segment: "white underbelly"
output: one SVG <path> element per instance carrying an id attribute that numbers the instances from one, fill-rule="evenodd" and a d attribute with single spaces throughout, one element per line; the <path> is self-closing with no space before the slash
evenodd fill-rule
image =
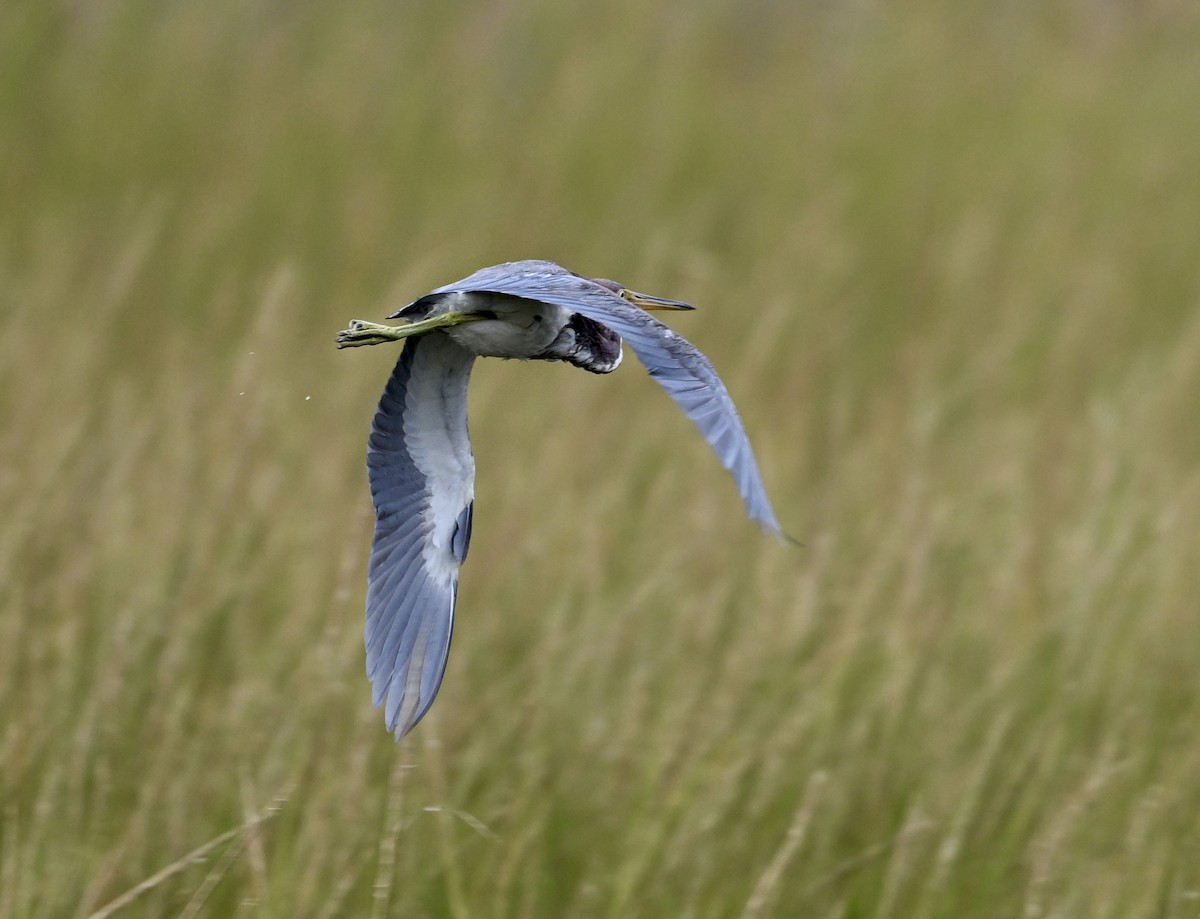
<path id="1" fill-rule="evenodd" d="M 508 296 L 490 295 L 485 303 L 480 303 L 476 293 L 466 312 L 477 312 L 487 308 L 496 314 L 497 319 L 483 319 L 452 327 L 446 331 L 456 343 L 479 356 L 524 359 L 533 358 L 543 353 L 555 340 L 571 314 L 564 307 Z"/>

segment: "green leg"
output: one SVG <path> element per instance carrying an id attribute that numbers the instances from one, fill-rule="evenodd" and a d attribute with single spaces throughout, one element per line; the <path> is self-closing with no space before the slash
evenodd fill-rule
<path id="1" fill-rule="evenodd" d="M 362 320 L 353 320 L 345 330 L 338 333 L 336 344 L 339 349 L 345 348 L 375 345 L 391 341 L 396 341 L 416 335 L 420 335 L 436 329 L 453 326 L 487 317 L 457 312 L 448 312 L 428 319 L 397 326 L 390 326 Z"/>

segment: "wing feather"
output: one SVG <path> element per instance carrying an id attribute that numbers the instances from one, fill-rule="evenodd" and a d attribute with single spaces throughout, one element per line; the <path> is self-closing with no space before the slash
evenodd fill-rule
<path id="1" fill-rule="evenodd" d="M 367 606 L 364 634 L 374 705 L 383 704 L 387 725 L 400 739 L 425 715 L 440 686 L 450 646 L 459 567 L 466 553 L 473 492 L 474 465 L 467 434 L 466 393 L 473 356 L 439 332 L 406 341 L 377 410 L 368 447 L 368 466 L 376 523 L 368 576 Z"/>

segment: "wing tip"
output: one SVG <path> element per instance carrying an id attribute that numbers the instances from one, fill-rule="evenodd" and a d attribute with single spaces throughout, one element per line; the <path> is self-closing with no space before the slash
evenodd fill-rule
<path id="1" fill-rule="evenodd" d="M 768 533 L 784 544 L 792 548 L 803 549 L 807 548 L 806 544 L 791 534 L 776 523 L 773 527 L 767 530 Z"/>
<path id="2" fill-rule="evenodd" d="M 409 717 L 401 719 L 400 715 L 404 712 L 405 707 L 403 699 L 400 706 L 391 720 L 385 719 L 387 730 L 394 735 L 395 742 L 400 743 L 417 725 L 427 713 L 432 704 L 432 699 L 422 704 L 419 700 L 415 709 Z"/>

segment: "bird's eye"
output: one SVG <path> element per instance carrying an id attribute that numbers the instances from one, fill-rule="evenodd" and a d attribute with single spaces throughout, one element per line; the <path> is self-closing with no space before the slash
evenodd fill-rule
<path id="1" fill-rule="evenodd" d="M 633 300 L 633 292 L 627 288 L 622 288 L 618 291 L 618 295 L 624 299 L 629 300 Z"/>

